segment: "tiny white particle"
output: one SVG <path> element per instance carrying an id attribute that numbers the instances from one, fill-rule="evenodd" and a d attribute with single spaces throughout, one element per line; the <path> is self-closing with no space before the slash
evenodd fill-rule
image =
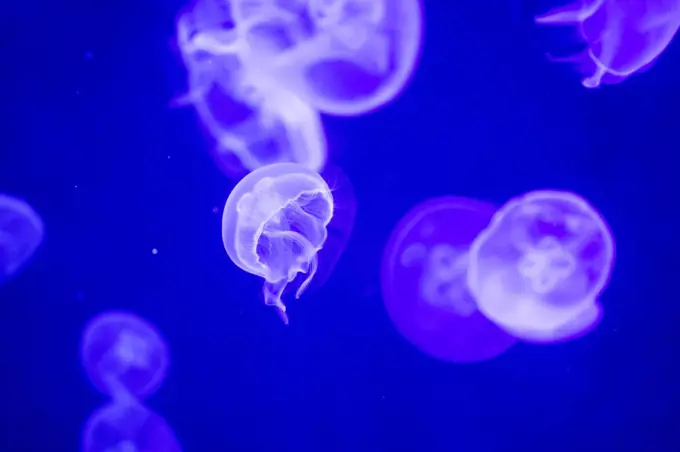
<path id="1" fill-rule="evenodd" d="M 158 250 L 155 248 L 153 248 L 151 252 L 152 252 L 153 256 L 154 255 L 158 254 Z"/>

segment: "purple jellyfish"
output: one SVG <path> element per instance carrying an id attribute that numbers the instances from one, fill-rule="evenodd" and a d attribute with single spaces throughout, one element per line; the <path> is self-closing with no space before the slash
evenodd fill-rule
<path id="1" fill-rule="evenodd" d="M 636 73 L 646 71 L 667 47 L 680 27 L 680 0 L 580 0 L 536 18 L 536 23 L 550 25 L 570 25 L 577 26 L 581 39 L 588 45 L 584 52 L 564 58 L 553 58 L 553 60 L 571 62 L 581 65 L 584 74 L 583 85 L 591 89 L 603 83 L 617 83 Z"/>
<path id="2" fill-rule="evenodd" d="M 487 226 L 495 210 L 492 205 L 479 201 L 456 197 L 444 197 L 426 201 L 413 209 L 402 219 L 393 232 L 384 253 L 382 264 L 382 292 L 387 312 L 400 333 L 423 352 L 438 359 L 459 363 L 482 361 L 496 357 L 512 346 L 516 341 L 513 337 L 493 324 L 478 310 L 474 299 L 470 294 L 466 285 L 465 276 L 467 271 L 469 247 L 479 232 Z"/>
<path id="3" fill-rule="evenodd" d="M 100 314 L 89 322 L 84 331 L 81 346 L 81 357 L 87 376 L 96 388 L 116 400 L 131 397 L 141 400 L 156 392 L 165 379 L 169 364 L 169 354 L 167 346 L 157 329 L 146 321 L 131 313 L 114 311 Z"/>
<path id="4" fill-rule="evenodd" d="M 511 200 L 495 214 L 490 224 L 475 240 L 471 247 L 468 274 L 468 285 L 477 302 L 479 309 L 492 321 L 515 335 L 550 339 L 579 324 L 580 316 L 588 317 L 587 312 L 599 297 L 609 280 L 612 271 L 615 251 L 612 234 L 600 214 L 582 198 L 572 193 L 557 191 L 536 191 Z"/>
<path id="5" fill-rule="evenodd" d="M 320 175 L 302 166 L 289 163 L 280 163 L 259 168 L 242 179 L 229 195 L 224 208 L 222 222 L 222 238 L 225 249 L 230 259 L 240 268 L 265 280 L 263 291 L 265 304 L 276 307 L 284 323 L 288 323 L 287 309 L 281 299 L 284 289 L 301 273 L 308 275 L 297 289 L 295 297 L 299 298 L 312 280 L 317 270 L 317 254 L 327 239 L 327 227 L 333 217 L 334 203 L 330 188 Z"/>
<path id="6" fill-rule="evenodd" d="M 164 419 L 159 415 L 132 400 L 128 400 L 123 403 L 115 402 L 107 405 L 92 414 L 84 426 L 82 436 L 82 452 L 181 452 L 181 448 L 174 432 Z"/>
<path id="7" fill-rule="evenodd" d="M 32 207 L 22 200 L 6 195 L 0 194 L 0 285 L 18 272 L 20 268 L 28 262 L 42 242 L 44 235 L 44 226 L 42 220 Z"/>

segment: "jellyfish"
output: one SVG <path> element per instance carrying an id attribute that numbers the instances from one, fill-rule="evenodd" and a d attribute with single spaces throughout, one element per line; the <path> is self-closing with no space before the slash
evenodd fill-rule
<path id="1" fill-rule="evenodd" d="M 81 343 L 81 359 L 88 378 L 97 389 L 115 399 L 130 397 L 141 400 L 156 392 L 165 379 L 169 364 L 169 355 L 167 345 L 156 328 L 136 315 L 126 312 L 111 311 L 99 315 L 90 321 L 84 331 Z"/>
<path id="2" fill-rule="evenodd" d="M 471 247 L 467 277 L 469 287 L 477 302 L 478 308 L 491 320 L 506 330 L 521 337 L 524 331 L 530 336 L 549 338 L 563 330 L 592 307 L 608 283 L 614 263 L 614 242 L 611 232 L 600 214 L 580 196 L 569 192 L 544 190 L 532 192 L 511 200 L 495 214 L 489 226 L 476 238 Z"/>
<path id="3" fill-rule="evenodd" d="M 515 338 L 488 320 L 480 311 L 467 286 L 466 277 L 469 259 L 469 248 L 476 236 L 487 226 L 495 211 L 495 207 L 484 202 L 466 198 L 447 196 L 426 201 L 415 207 L 405 215 L 393 231 L 384 252 L 382 260 L 381 291 L 387 313 L 400 334 L 424 353 L 435 358 L 456 363 L 464 363 L 488 360 L 498 356 L 507 350 L 516 342 Z"/>
<path id="4" fill-rule="evenodd" d="M 43 240 L 44 234 L 44 226 L 40 217 L 31 206 L 24 201 L 4 194 L 0 194 L 0 285 L 19 271 L 32 257 Z"/>
<path id="5" fill-rule="evenodd" d="M 536 18 L 537 23 L 545 25 L 572 25 L 577 27 L 581 39 L 587 46 L 583 52 L 562 58 L 551 58 L 555 60 L 578 64 L 585 75 L 581 83 L 588 88 L 595 88 L 604 83 L 619 83 L 634 74 L 648 70 L 669 45 L 680 26 L 680 0 L 581 0 L 556 9 Z"/>
<path id="6" fill-rule="evenodd" d="M 295 297 L 299 298 L 313 279 L 317 270 L 317 253 L 322 249 L 327 238 L 327 227 L 334 214 L 334 203 L 330 188 L 320 175 L 302 166 L 289 163 L 279 163 L 257 169 L 242 179 L 229 195 L 224 208 L 222 220 L 222 238 L 225 249 L 230 259 L 241 269 L 264 279 L 263 291 L 265 304 L 276 308 L 284 323 L 288 323 L 286 307 L 281 298 L 285 287 L 294 280 L 299 273 L 306 276 L 297 289 Z"/>
<path id="7" fill-rule="evenodd" d="M 181 448 L 174 432 L 163 417 L 132 399 L 122 402 L 114 402 L 106 405 L 92 414 L 83 427 L 82 438 L 82 452 L 180 452 Z"/>

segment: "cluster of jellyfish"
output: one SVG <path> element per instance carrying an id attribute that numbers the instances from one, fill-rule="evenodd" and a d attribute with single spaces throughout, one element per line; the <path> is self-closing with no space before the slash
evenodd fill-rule
<path id="1" fill-rule="evenodd" d="M 95 388 L 110 399 L 106 404 L 93 412 L 83 427 L 81 451 L 86 452 L 125 452 L 148 451 L 180 452 L 181 448 L 174 432 L 163 417 L 142 403 L 160 388 L 166 377 L 169 364 L 168 348 L 157 328 L 130 312 L 113 311 L 100 314 L 90 321 L 84 331 L 80 348 L 81 361 L 87 377 Z"/>

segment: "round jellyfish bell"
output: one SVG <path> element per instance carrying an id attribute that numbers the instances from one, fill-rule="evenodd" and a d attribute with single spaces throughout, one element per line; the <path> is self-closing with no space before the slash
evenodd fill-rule
<path id="1" fill-rule="evenodd" d="M 581 66 L 585 76 L 582 82 L 585 87 L 594 88 L 604 83 L 619 83 L 631 75 L 648 70 L 668 46 L 680 27 L 680 0 L 639 0 L 633 1 L 611 0 L 576 1 L 537 17 L 535 22 L 545 25 L 572 25 L 578 28 L 580 39 L 588 45 L 583 52 L 562 58 L 550 58 L 554 61 L 572 62 Z"/>
<path id="2" fill-rule="evenodd" d="M 98 315 L 88 323 L 83 333 L 81 344 L 81 358 L 87 376 L 97 389 L 115 399 L 131 396 L 141 400 L 156 392 L 165 379 L 169 365 L 169 352 L 165 342 L 156 328 L 141 318 L 131 313 L 111 311 Z"/>
<path id="3" fill-rule="evenodd" d="M 458 197 L 443 197 L 429 200 L 417 206 L 407 213 L 392 232 L 382 258 L 381 290 L 387 313 L 400 333 L 423 352 L 438 359 L 459 363 L 489 360 L 503 353 L 517 340 L 488 320 L 479 310 L 466 285 L 469 247 L 477 235 L 487 226 L 495 211 L 495 207 L 484 202 Z"/>
<path id="4" fill-rule="evenodd" d="M 129 400 L 124 403 L 116 402 L 108 404 L 93 413 L 84 425 L 82 435 L 82 452 L 181 452 L 181 448 L 173 430 L 161 416 L 133 400 Z"/>
<path id="5" fill-rule="evenodd" d="M 317 271 L 317 253 L 323 247 L 327 237 L 326 228 L 333 216 L 334 204 L 330 188 L 320 175 L 302 166 L 289 163 L 280 163 L 257 169 L 242 179 L 229 195 L 224 208 L 222 220 L 222 238 L 225 249 L 232 262 L 245 271 L 265 279 L 263 291 L 265 304 L 276 307 L 284 323 L 288 323 L 287 309 L 281 299 L 284 289 L 300 272 L 307 275 L 297 290 L 296 298 L 300 297 L 311 281 Z"/>
<path id="6" fill-rule="evenodd" d="M 8 195 L 0 194 L 0 284 L 14 275 L 29 261 L 43 240 L 44 234 L 44 226 L 40 217 L 30 205 L 24 201 Z"/>
<path id="7" fill-rule="evenodd" d="M 614 260 L 614 241 L 609 228 L 599 213 L 582 198 L 572 193 L 560 191 L 535 191 L 511 200 L 495 214 L 489 226 L 476 238 L 471 247 L 467 281 L 479 308 L 489 319 L 510 332 L 529 332 L 534 335 L 549 337 L 564 328 L 596 302 L 610 278 Z"/>

